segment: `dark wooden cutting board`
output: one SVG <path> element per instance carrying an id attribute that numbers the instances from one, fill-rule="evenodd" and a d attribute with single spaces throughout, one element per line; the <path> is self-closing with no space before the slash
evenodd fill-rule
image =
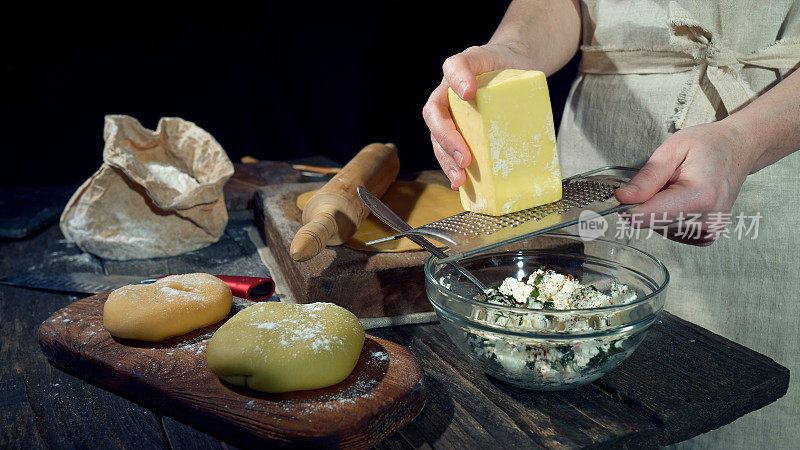
<path id="1" fill-rule="evenodd" d="M 41 349 L 52 363 L 93 383 L 120 393 L 155 408 L 228 441 L 248 447 L 268 445 L 333 446 L 351 448 L 368 448 L 403 427 L 421 411 L 425 397 L 424 375 L 416 359 L 408 349 L 392 342 L 368 335 L 356 368 L 346 380 L 329 388 L 280 394 L 266 394 L 221 382 L 207 367 L 204 354 L 207 340 L 224 321 L 182 336 L 155 343 L 114 338 L 102 327 L 102 308 L 108 294 L 101 294 L 75 302 L 51 315 L 40 327 L 38 337 Z M 238 299 L 228 318 L 249 303 Z"/>

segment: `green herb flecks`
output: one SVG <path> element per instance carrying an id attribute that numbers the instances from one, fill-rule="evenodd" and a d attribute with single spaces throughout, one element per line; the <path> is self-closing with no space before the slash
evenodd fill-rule
<path id="1" fill-rule="evenodd" d="M 598 368 L 608 360 L 608 353 L 600 347 L 599 353 L 592 357 L 589 361 L 587 365 L 588 368 Z"/>
<path id="2" fill-rule="evenodd" d="M 516 302 L 513 296 L 501 293 L 498 289 L 490 289 L 487 293 L 487 302 L 492 303 L 503 305 L 515 306 Z"/>
<path id="3" fill-rule="evenodd" d="M 472 332 L 465 332 L 465 339 L 468 344 L 476 350 L 481 349 L 494 348 L 494 344 L 487 339 L 480 336 Z"/>
<path id="4" fill-rule="evenodd" d="M 490 371 L 494 371 L 492 372 L 500 373 L 504 372 L 504 368 L 502 364 L 498 361 L 498 357 L 494 352 L 487 356 L 482 356 L 481 359 L 484 363 L 486 367 Z"/>
<path id="5" fill-rule="evenodd" d="M 601 346 L 599 349 L 599 353 L 592 357 L 589 361 L 587 365 L 588 368 L 598 368 L 608 361 L 610 357 L 616 354 L 624 351 L 624 349 L 617 347 L 616 344 L 619 341 L 614 341 L 609 346 L 608 350 L 604 350 Z"/>
<path id="6" fill-rule="evenodd" d="M 559 360 L 561 367 L 568 368 L 569 364 L 574 360 L 575 356 L 573 348 L 570 346 L 560 346 L 556 348 L 563 354 Z"/>

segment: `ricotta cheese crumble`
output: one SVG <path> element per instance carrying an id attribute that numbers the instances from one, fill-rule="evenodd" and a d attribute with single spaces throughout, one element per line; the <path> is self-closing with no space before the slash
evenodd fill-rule
<path id="1" fill-rule="evenodd" d="M 491 289 L 487 292 L 488 302 L 498 304 L 536 309 L 551 309 L 558 310 L 595 308 L 627 303 L 635 299 L 635 294 L 629 293 L 629 287 L 612 281 L 609 294 L 604 294 L 593 285 L 584 286 L 571 275 L 563 275 L 551 270 L 540 268 L 529 276 L 527 282 L 511 277 L 506 278 L 498 288 Z"/>
<path id="2" fill-rule="evenodd" d="M 476 309 L 472 319 L 516 331 L 536 331 L 564 335 L 564 339 L 520 338 L 478 330 L 466 332 L 466 341 L 475 356 L 491 371 L 499 372 L 503 377 L 523 381 L 531 378 L 531 370 L 536 384 L 560 386 L 583 383 L 588 378 L 594 379 L 602 375 L 602 367 L 611 356 L 626 351 L 621 345 L 626 337 L 600 338 L 568 338 L 571 332 L 602 330 L 613 324 L 615 313 L 599 313 L 594 315 L 584 310 L 575 314 L 548 314 L 548 311 L 598 308 L 629 303 L 638 298 L 627 285 L 612 282 L 602 291 L 594 285 L 583 285 L 571 275 L 566 275 L 541 267 L 526 278 L 507 278 L 497 287 L 488 289 L 485 296 L 475 298 L 491 304 L 529 309 L 531 313 L 521 313 L 498 309 Z"/>

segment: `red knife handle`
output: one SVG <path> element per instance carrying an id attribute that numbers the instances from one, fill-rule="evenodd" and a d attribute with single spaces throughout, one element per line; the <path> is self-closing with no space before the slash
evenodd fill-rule
<path id="1" fill-rule="evenodd" d="M 271 278 L 261 277 L 235 276 L 225 275 L 214 275 L 224 282 L 230 287 L 231 291 L 234 296 L 254 301 L 264 300 L 272 296 L 275 290 L 275 283 Z M 157 279 L 163 278 L 170 275 L 165 275 Z"/>
<path id="2" fill-rule="evenodd" d="M 254 301 L 264 300 L 272 296 L 275 290 L 275 283 L 271 278 L 261 277 L 233 276 L 225 275 L 214 275 L 223 281 L 230 287 L 231 291 L 234 296 Z"/>

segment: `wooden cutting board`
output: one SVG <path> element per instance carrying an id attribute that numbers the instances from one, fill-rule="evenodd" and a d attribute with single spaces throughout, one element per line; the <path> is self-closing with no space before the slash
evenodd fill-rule
<path id="1" fill-rule="evenodd" d="M 80 300 L 54 313 L 40 326 L 38 336 L 41 349 L 53 364 L 93 383 L 123 394 L 226 440 L 248 447 L 266 444 L 285 446 L 336 446 L 350 448 L 369 448 L 401 428 L 415 417 L 423 407 L 426 392 L 423 372 L 412 353 L 400 345 L 368 335 L 356 368 L 346 380 L 329 388 L 280 394 L 266 394 L 221 382 L 207 367 L 204 354 L 207 341 L 223 321 L 185 335 L 155 343 L 114 338 L 102 327 L 102 309 L 108 293 Z M 235 299 L 234 307 L 228 317 L 252 303 L 245 300 Z"/>

